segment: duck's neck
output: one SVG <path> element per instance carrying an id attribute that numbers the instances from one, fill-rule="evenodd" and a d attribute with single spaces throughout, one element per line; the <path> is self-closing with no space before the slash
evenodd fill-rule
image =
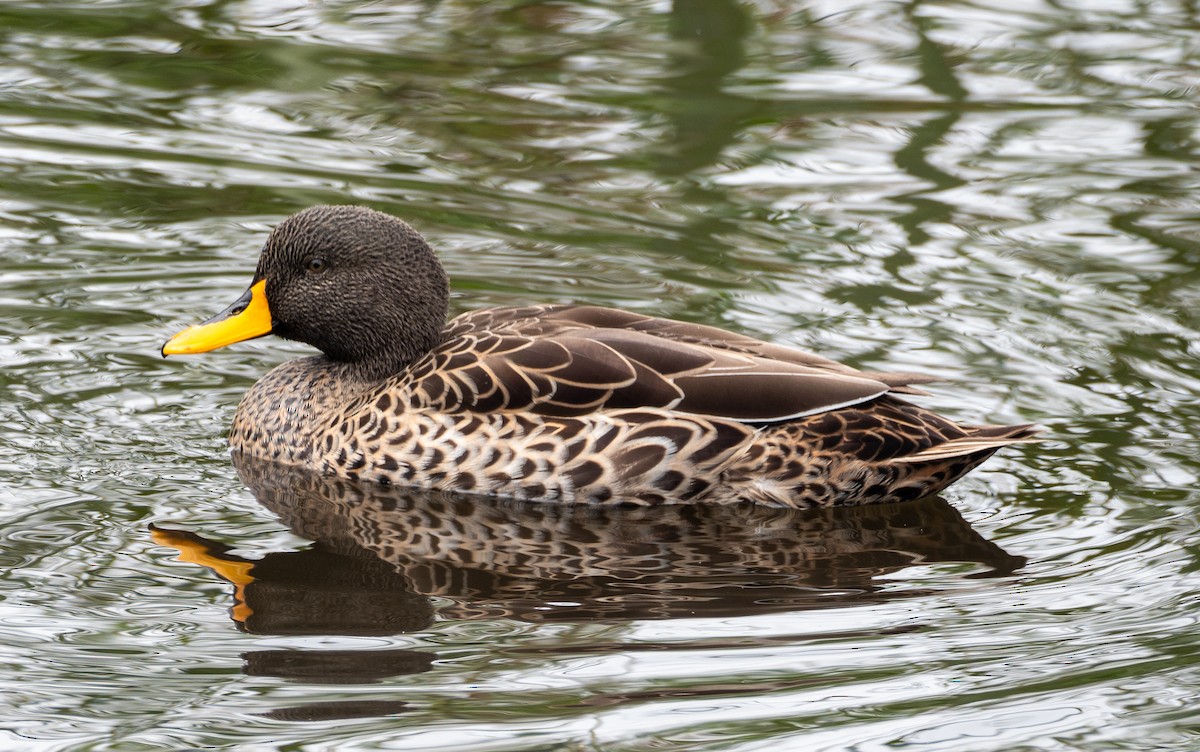
<path id="1" fill-rule="evenodd" d="M 368 358 L 351 362 L 338 362 L 326 358 L 330 368 L 338 370 L 341 378 L 366 385 L 374 385 L 403 372 L 426 352 L 411 354 L 407 353 L 381 352 Z"/>
<path id="2" fill-rule="evenodd" d="M 370 383 L 378 383 L 404 372 L 413 364 L 430 353 L 442 342 L 444 335 L 443 325 L 434 321 L 424 325 L 392 326 L 385 336 L 375 339 L 372 346 L 356 349 L 351 360 L 341 360 L 329 359 L 331 366 L 343 369 L 343 378 Z"/>

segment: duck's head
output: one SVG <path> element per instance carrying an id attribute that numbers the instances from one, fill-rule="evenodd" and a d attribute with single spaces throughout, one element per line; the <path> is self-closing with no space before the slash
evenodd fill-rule
<path id="1" fill-rule="evenodd" d="M 278 224 L 265 243 L 250 288 L 221 313 L 172 337 L 162 348 L 162 355 L 198 353 L 269 334 L 314 345 L 332 360 L 357 364 L 373 372 L 396 372 L 437 345 L 448 307 L 448 282 L 443 268 L 424 239 L 405 222 L 381 212 L 357 206 L 318 206 L 301 211 Z"/>

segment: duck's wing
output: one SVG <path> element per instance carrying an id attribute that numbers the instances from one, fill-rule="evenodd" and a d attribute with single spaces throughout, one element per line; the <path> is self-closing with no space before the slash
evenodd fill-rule
<path id="1" fill-rule="evenodd" d="M 607 308 L 576 306 L 537 306 L 520 308 L 487 309 L 462 315 L 448 324 L 442 345 L 412 369 L 405 385 L 413 406 L 452 412 L 522 411 L 546 415 L 581 415 L 601 409 L 650 407 L 753 423 L 783 421 L 864 402 L 929 378 L 906 374 L 868 374 L 821 357 L 710 327 L 656 318 Z"/>

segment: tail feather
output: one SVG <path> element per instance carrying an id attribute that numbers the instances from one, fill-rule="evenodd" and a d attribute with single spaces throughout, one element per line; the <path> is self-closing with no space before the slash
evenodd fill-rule
<path id="1" fill-rule="evenodd" d="M 1034 437 L 1043 429 L 1033 424 L 1004 426 L 986 426 L 972 427 L 968 435 L 941 443 L 915 453 L 891 459 L 890 463 L 924 463 L 964 456 L 995 449 L 1009 445 L 1038 443 L 1042 440 Z"/>

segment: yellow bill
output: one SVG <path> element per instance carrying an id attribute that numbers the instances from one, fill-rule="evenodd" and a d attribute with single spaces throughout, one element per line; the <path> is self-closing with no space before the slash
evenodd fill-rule
<path id="1" fill-rule="evenodd" d="M 223 311 L 205 322 L 188 328 L 177 334 L 164 344 L 161 351 L 163 356 L 206 352 L 235 343 L 269 334 L 272 330 L 272 319 L 265 293 L 266 280 L 261 280 L 249 288 L 240 298 Z"/>

